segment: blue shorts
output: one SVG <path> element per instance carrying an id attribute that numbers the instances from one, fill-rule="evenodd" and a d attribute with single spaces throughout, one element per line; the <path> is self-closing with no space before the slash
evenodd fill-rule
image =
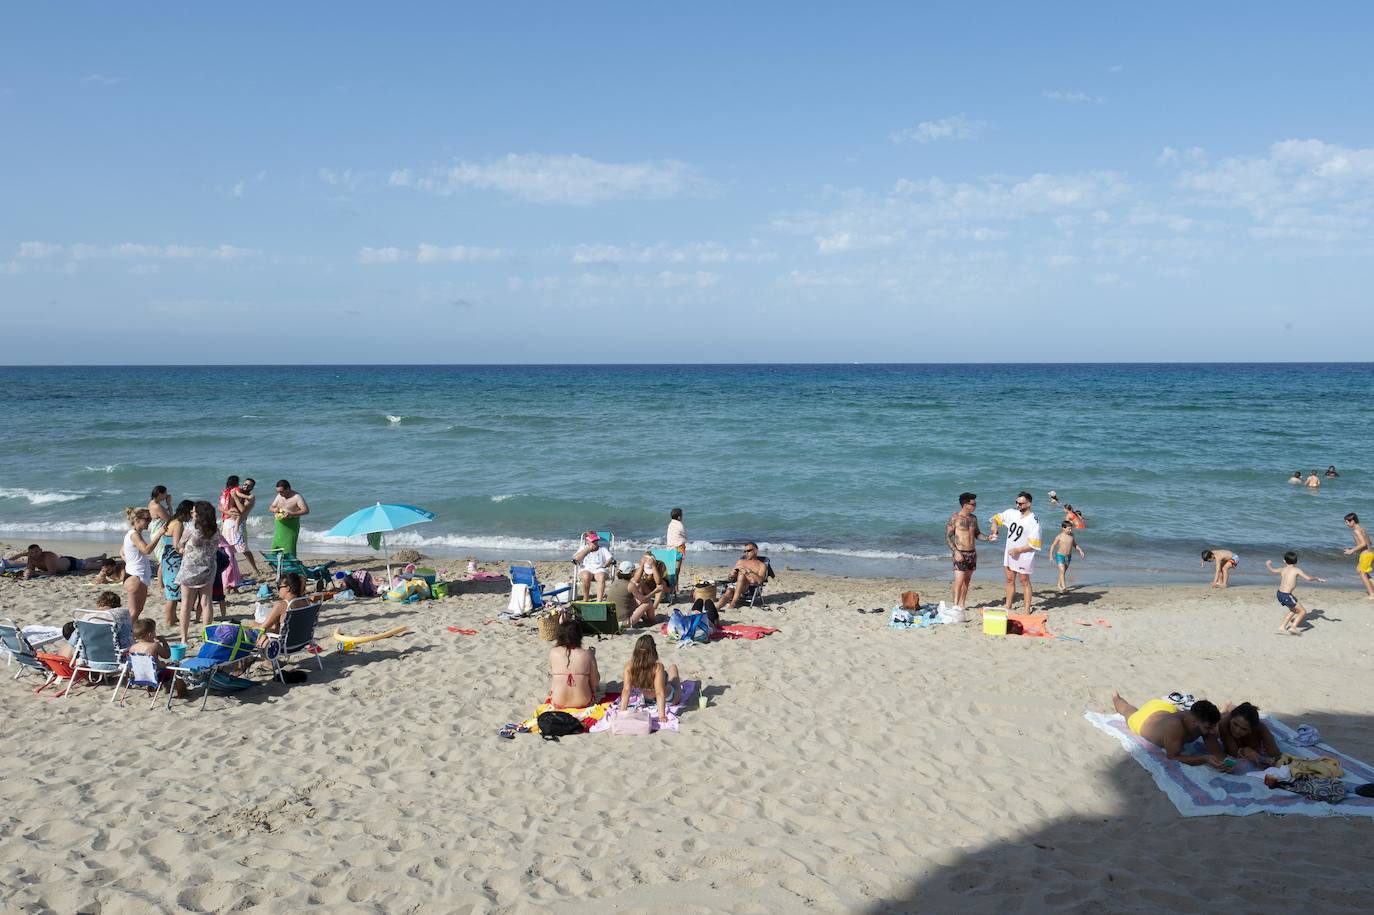
<path id="1" fill-rule="evenodd" d="M 1055 563 L 1066 568 L 1071 564 L 1071 555 L 1055 553 L 1054 558 Z"/>
<path id="2" fill-rule="evenodd" d="M 1296 607 L 1296 600 L 1292 592 L 1276 591 L 1276 597 L 1279 603 L 1286 608 L 1292 609 Z"/>

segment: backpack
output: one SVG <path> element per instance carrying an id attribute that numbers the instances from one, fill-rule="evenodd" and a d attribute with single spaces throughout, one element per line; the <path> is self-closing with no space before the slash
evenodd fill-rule
<path id="1" fill-rule="evenodd" d="M 540 714 L 537 719 L 537 725 L 542 738 L 546 740 L 558 741 L 561 736 L 567 736 L 585 733 L 583 726 L 579 720 L 567 712 L 559 711 L 547 711 Z"/>
<path id="2" fill-rule="evenodd" d="M 377 597 L 377 591 L 375 583 L 370 573 L 366 571 L 358 571 L 345 576 L 343 580 L 344 590 L 351 590 L 357 597 Z"/>

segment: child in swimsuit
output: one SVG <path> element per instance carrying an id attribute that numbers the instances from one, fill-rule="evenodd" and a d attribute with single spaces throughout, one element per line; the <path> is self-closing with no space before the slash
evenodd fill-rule
<path id="1" fill-rule="evenodd" d="M 1202 564 L 1209 562 L 1215 562 L 1215 569 L 1212 588 L 1228 588 L 1230 571 L 1238 565 L 1238 556 L 1229 550 L 1217 548 L 1215 549 L 1206 549 L 1201 552 Z"/>
<path id="2" fill-rule="evenodd" d="M 1266 560 L 1266 568 L 1271 572 L 1280 576 L 1279 588 L 1276 593 L 1277 602 L 1285 609 L 1285 615 L 1279 631 L 1294 635 L 1301 635 L 1299 628 L 1308 611 L 1298 602 L 1293 593 L 1299 579 L 1311 582 L 1324 582 L 1324 579 L 1309 576 L 1297 566 L 1298 554 L 1294 551 L 1288 551 L 1284 555 L 1285 566 L 1276 568 L 1270 560 Z"/>
<path id="3" fill-rule="evenodd" d="M 1076 549 L 1080 557 L 1084 556 L 1082 549 L 1077 545 L 1072 521 L 1066 520 L 1061 523 L 1061 531 L 1052 544 L 1052 550 L 1058 571 L 1058 589 L 1061 593 L 1066 590 L 1066 576 L 1067 570 L 1072 560 L 1072 553 Z"/>
<path id="4" fill-rule="evenodd" d="M 646 703 L 651 697 L 656 699 L 658 721 L 667 724 L 667 709 L 680 693 L 680 680 L 678 668 L 674 663 L 665 668 L 659 658 L 653 636 L 646 634 L 639 637 L 632 654 L 624 669 L 623 689 L 620 700 L 620 708 L 623 713 L 628 707 L 630 689 L 638 689 Z"/>

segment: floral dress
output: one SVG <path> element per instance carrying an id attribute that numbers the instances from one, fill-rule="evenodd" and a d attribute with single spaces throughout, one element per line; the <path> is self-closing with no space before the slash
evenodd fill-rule
<path id="1" fill-rule="evenodd" d="M 214 538 L 204 538 L 198 530 L 193 529 L 182 551 L 181 567 L 177 575 L 177 582 L 184 587 L 202 588 L 210 586 L 216 573 L 216 562 L 215 549 L 218 532 Z"/>

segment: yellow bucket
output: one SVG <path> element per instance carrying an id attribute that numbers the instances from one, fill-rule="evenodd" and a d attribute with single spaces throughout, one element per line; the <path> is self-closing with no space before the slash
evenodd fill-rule
<path id="1" fill-rule="evenodd" d="M 1002 610 L 983 610 L 983 631 L 985 635 L 994 635 L 1003 636 L 1007 634 L 1008 621 L 1006 612 Z"/>

